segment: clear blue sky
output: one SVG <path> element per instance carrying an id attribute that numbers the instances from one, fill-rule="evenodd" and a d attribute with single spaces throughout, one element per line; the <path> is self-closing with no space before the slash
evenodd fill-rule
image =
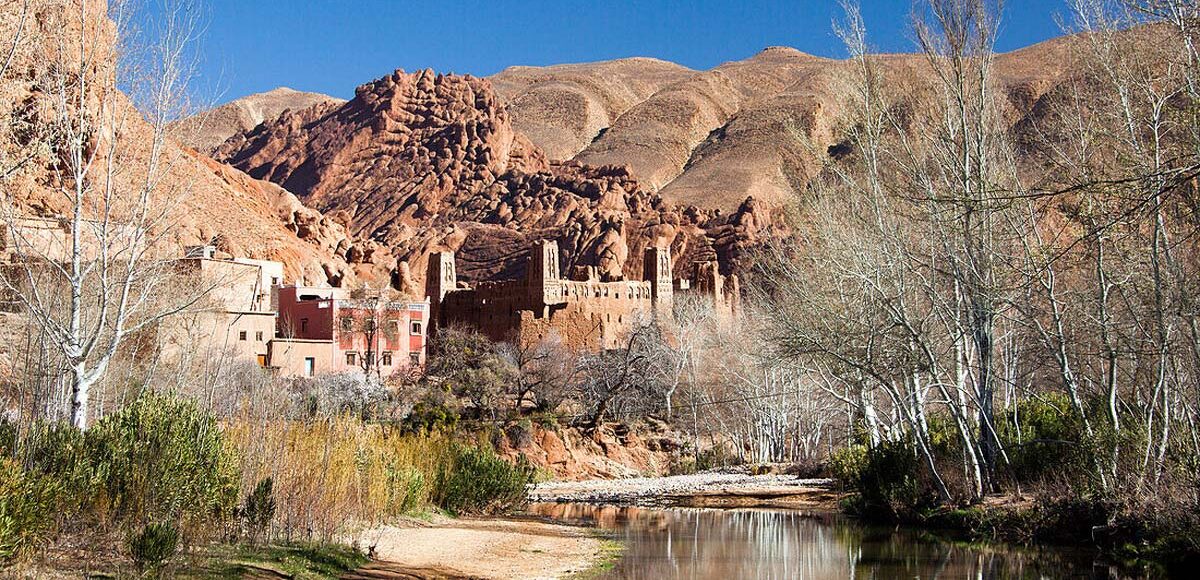
<path id="1" fill-rule="evenodd" d="M 492 0 L 451 1 L 447 0 L 205 0 L 206 24 L 200 44 L 201 70 L 193 85 L 201 96 L 220 102 L 281 86 L 350 98 L 356 86 L 400 68 L 410 71 L 423 68 L 485 76 L 512 65 L 542 65 L 641 56 L 658 57 L 700 70 L 751 56 L 766 46 L 783 45 L 826 57 L 845 54 L 830 25 L 842 12 L 836 0 L 664 1 L 564 0 L 560 2 Z M 1061 34 L 1055 15 L 1067 15 L 1066 0 L 1007 0 L 998 49 L 1006 52 Z M 874 48 L 889 52 L 913 50 L 909 29 L 910 0 L 862 0 L 863 12 Z"/>

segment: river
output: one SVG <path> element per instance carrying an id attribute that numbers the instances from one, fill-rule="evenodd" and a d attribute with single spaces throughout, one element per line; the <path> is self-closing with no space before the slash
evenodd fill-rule
<path id="1" fill-rule="evenodd" d="M 968 545 L 941 540 L 914 529 L 868 527 L 837 513 L 768 509 L 703 510 L 678 508 L 656 509 L 565 503 L 541 503 L 530 506 L 532 514 L 560 522 L 597 527 L 611 534 L 624 545 L 624 552 L 612 568 L 598 577 L 606 579 L 663 579 L 722 580 L 736 579 L 953 578 L 994 579 L 1021 578 L 1127 578 L 1116 568 L 1097 562 L 1091 551 L 1072 549 L 1034 549 L 1003 545 Z"/>

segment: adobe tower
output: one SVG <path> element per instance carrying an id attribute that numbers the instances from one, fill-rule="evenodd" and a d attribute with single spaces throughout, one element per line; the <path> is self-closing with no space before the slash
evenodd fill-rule
<path id="1" fill-rule="evenodd" d="M 430 253 L 428 262 L 426 280 L 426 292 L 430 307 L 431 333 L 441 322 L 441 307 L 446 294 L 457 288 L 457 282 L 454 253 L 449 251 Z"/>
<path id="2" fill-rule="evenodd" d="M 651 295 L 654 311 L 661 313 L 670 313 L 673 305 L 673 288 L 672 261 L 669 247 L 665 248 L 654 246 L 648 246 L 645 251 L 643 265 L 643 280 L 651 282 Z"/>

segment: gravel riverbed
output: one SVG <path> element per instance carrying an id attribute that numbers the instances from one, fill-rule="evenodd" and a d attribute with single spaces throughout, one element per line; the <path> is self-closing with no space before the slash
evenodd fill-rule
<path id="1" fill-rule="evenodd" d="M 530 486 L 528 497 L 531 502 L 571 502 L 643 506 L 698 505 L 773 505 L 785 501 L 819 504 L 835 504 L 837 495 L 832 492 L 833 481 L 828 479 L 805 479 L 790 475 L 752 475 L 732 473 L 700 473 L 696 474 L 660 477 L 540 483 Z"/>

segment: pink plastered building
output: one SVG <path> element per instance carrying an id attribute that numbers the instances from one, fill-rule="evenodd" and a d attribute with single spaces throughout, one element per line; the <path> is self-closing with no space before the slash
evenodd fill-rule
<path id="1" fill-rule="evenodd" d="M 275 336 L 271 346 L 271 363 L 282 374 L 292 376 L 312 376 L 324 373 L 356 371 L 374 374 L 384 377 L 423 366 L 426 354 L 426 326 L 429 308 L 427 302 L 416 302 L 393 296 L 387 291 L 349 291 L 344 289 L 295 286 L 280 286 L 276 290 L 279 311 Z"/>

